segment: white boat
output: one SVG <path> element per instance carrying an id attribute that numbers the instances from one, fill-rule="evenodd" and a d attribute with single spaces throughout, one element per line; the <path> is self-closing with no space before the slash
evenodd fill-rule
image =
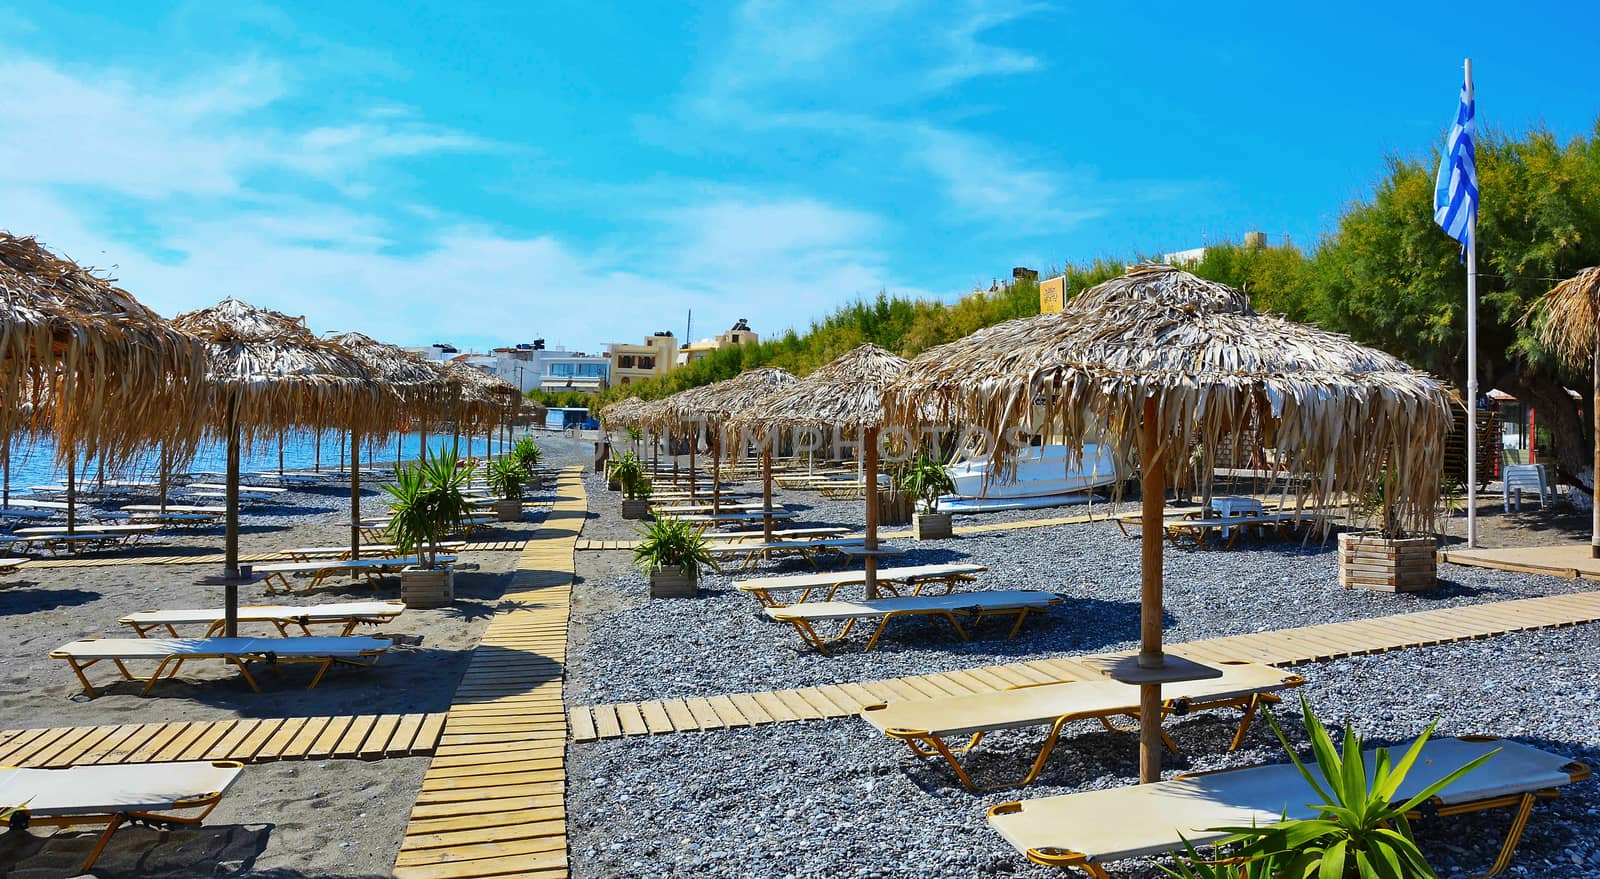
<path id="1" fill-rule="evenodd" d="M 941 511 L 968 512 L 1044 507 L 1085 502 L 1092 498 L 1094 489 L 1115 484 L 1119 479 L 1113 456 L 1105 446 L 1090 443 L 1084 446 L 1081 458 L 1071 461 L 1066 445 L 1057 444 L 1032 447 L 1018 456 L 1013 474 L 1007 478 L 986 483 L 989 467 L 988 457 L 974 458 L 952 464 L 947 469 L 955 485 L 955 492 L 940 499 Z"/>

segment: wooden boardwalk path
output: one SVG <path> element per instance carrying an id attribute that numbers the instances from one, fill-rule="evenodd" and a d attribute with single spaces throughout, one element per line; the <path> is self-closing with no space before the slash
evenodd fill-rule
<path id="1" fill-rule="evenodd" d="M 187 555 L 149 556 L 80 557 L 45 558 L 32 560 L 27 565 L 28 569 L 105 566 L 223 564 L 224 556 L 220 553 L 196 553 Z M 462 552 L 491 551 L 520 551 L 525 547 L 526 539 L 507 539 L 470 541 Z M 281 561 L 290 558 L 286 552 L 276 552 L 241 554 L 239 561 L 249 563 Z"/>
<path id="2" fill-rule="evenodd" d="M 1080 678 L 1086 670 L 1076 663 L 1053 660 L 1040 660 L 919 676 L 787 690 L 575 707 L 569 712 L 573 741 L 729 728 L 853 715 L 869 704 L 998 690 L 1017 685 Z M 1256 633 L 1170 645 L 1169 650 L 1203 661 L 1242 659 L 1287 666 L 1493 636 L 1518 631 L 1600 622 L 1600 591 L 1573 594 L 1514 600 Z"/>
<path id="3" fill-rule="evenodd" d="M 556 879 L 567 877 L 564 750 L 568 733 L 562 691 L 575 543 L 588 510 L 579 468 L 564 469 L 557 479 L 557 499 L 545 523 L 523 549 L 516 572 L 459 685 L 438 746 L 411 815 L 392 875 L 401 879 L 463 879 L 512 875 Z"/>
<path id="4" fill-rule="evenodd" d="M 433 754 L 445 724 L 444 713 L 420 714 L 301 717 L 153 723 L 84 727 L 48 728 L 0 731 L 0 766 L 55 768 L 77 765 L 154 763 L 197 760 L 236 760 L 253 764 L 283 760 L 376 759 Z"/>
<path id="5" fill-rule="evenodd" d="M 1551 546 L 1484 549 L 1455 549 L 1439 551 L 1438 560 L 1447 563 L 1524 573 L 1540 574 L 1570 579 L 1600 580 L 1600 560 L 1593 557 L 1590 544 L 1586 542 Z"/>

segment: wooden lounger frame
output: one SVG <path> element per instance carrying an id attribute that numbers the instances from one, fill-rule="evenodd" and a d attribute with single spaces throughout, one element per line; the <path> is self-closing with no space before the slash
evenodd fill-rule
<path id="1" fill-rule="evenodd" d="M 1136 731 L 1141 718 L 1138 709 L 1124 710 L 1073 712 L 1059 716 L 1053 721 L 1037 755 L 1026 774 L 1018 780 L 986 785 L 977 784 L 957 757 L 974 750 L 988 732 L 976 732 L 965 745 L 951 746 L 938 735 L 926 730 L 895 728 L 885 729 L 886 735 L 904 742 L 915 755 L 925 758 L 940 757 L 948 764 L 965 788 L 976 793 L 1025 786 L 1037 780 L 1068 722 L 1082 720 L 1098 720 L 1106 731 Z M 1165 699 L 1161 707 L 1161 720 L 1194 712 L 1233 708 L 1242 712 L 1239 725 L 1229 747 L 1231 752 L 1240 748 L 1257 713 L 1282 701 L 1275 693 L 1260 691 L 1199 700 Z M 1307 680 L 1301 675 L 1290 675 L 1280 686 L 1285 689 L 1302 686 Z M 1180 749 L 1163 728 L 1159 733 L 1167 749 L 1176 756 Z M 1006 691 L 1057 685 L 1070 682 L 1043 682 L 1008 687 Z M 887 703 L 865 706 L 862 711 L 883 710 Z M 1121 718 L 1131 721 L 1131 725 L 1117 726 L 1112 720 Z"/>
<path id="2" fill-rule="evenodd" d="M 863 650 L 868 652 L 874 649 L 888 625 L 894 618 L 906 616 L 934 616 L 944 618 L 962 641 L 971 641 L 970 637 L 958 618 L 958 614 L 969 618 L 970 625 L 977 626 L 987 617 L 1016 615 L 1016 620 L 1006 637 L 1013 638 L 1018 634 L 1028 613 L 1044 611 L 1041 607 L 1009 607 L 987 608 L 976 605 L 969 609 L 934 607 L 886 611 L 881 614 L 864 614 L 847 618 L 841 630 L 831 638 L 820 635 L 810 621 L 802 618 L 772 618 L 792 624 L 805 641 L 825 655 L 829 655 L 828 645 L 846 639 L 858 621 L 875 616 L 880 620 Z M 1061 600 L 1058 596 L 1046 606 L 1060 605 Z"/>
<path id="3" fill-rule="evenodd" d="M 1436 796 L 1422 808 L 1407 814 L 1408 821 L 1432 817 L 1447 817 L 1504 808 L 1515 809 L 1508 831 L 1490 868 L 1477 876 L 1486 879 L 1500 874 L 1509 867 L 1537 800 L 1559 798 L 1560 792 L 1553 788 L 1536 790 L 1499 796 L 1463 803 L 1445 804 Z M 1031 862 L 1047 866 L 1080 869 L 1094 879 L 1111 879 L 1110 873 L 1097 861 L 1082 853 L 1062 849 L 1042 848 L 1028 850 L 1025 854 Z M 1584 781 L 1591 776 L 1590 766 L 1580 761 L 1572 761 L 1561 767 L 1573 783 Z M 1011 814 L 1023 808 L 1020 801 L 999 803 L 986 811 L 990 815 Z M 1228 769 L 1178 775 L 1178 779 L 1218 774 L 1254 767 Z M 1463 735 L 1456 738 L 1471 741 L 1496 741 L 1500 737 Z"/>
<path id="4" fill-rule="evenodd" d="M 218 791 L 201 794 L 181 800 L 160 811 L 127 811 L 105 814 L 88 814 L 53 816 L 32 816 L 24 805 L 11 815 L 10 822 L 11 829 L 20 831 L 32 826 L 55 827 L 69 827 L 104 824 L 104 828 L 86 859 L 79 868 L 79 872 L 88 872 L 101 855 L 118 829 L 125 824 L 132 822 L 152 825 L 162 829 L 170 825 L 197 825 L 210 815 L 222 798 L 223 792 Z M 243 763 L 236 761 L 212 761 L 212 766 L 232 768 L 243 767 Z M 200 809 L 198 813 L 190 815 L 178 815 L 170 813 Z"/>
<path id="5" fill-rule="evenodd" d="M 314 689 L 336 663 L 364 668 L 375 666 L 383 651 L 360 653 L 359 657 L 339 656 L 291 656 L 281 657 L 269 651 L 256 653 L 238 654 L 209 654 L 201 653 L 163 657 L 154 672 L 148 677 L 141 678 L 130 672 L 123 658 L 95 659 L 82 660 L 69 654 L 53 652 L 51 658 L 66 659 L 89 697 L 96 698 L 99 694 L 84 672 L 102 661 L 110 661 L 118 670 L 124 680 L 145 682 L 140 696 L 148 695 L 156 683 L 165 678 L 175 678 L 185 661 L 217 659 L 236 666 L 243 678 L 254 692 L 261 693 L 261 688 L 247 667 L 250 661 L 260 661 L 275 669 L 279 663 L 314 663 L 320 665 L 307 689 Z"/>

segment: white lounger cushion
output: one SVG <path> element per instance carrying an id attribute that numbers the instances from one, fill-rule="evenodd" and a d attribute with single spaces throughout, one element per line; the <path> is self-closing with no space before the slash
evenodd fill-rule
<path id="1" fill-rule="evenodd" d="M 1029 590 L 987 590 L 932 596 L 926 595 L 856 601 L 829 601 L 808 603 L 765 609 L 766 615 L 781 621 L 800 619 L 811 621 L 879 616 L 894 613 L 959 612 L 975 608 L 989 612 L 1028 609 L 1043 609 L 1061 600 L 1055 593 Z"/>
<path id="2" fill-rule="evenodd" d="M 40 816 L 96 815 L 169 809 L 181 802 L 224 792 L 235 782 L 243 767 L 200 762 L 173 762 L 158 764 L 103 765 L 77 766 L 58 769 L 0 769 L 0 801 L 9 805 L 25 805 L 29 813 Z"/>
<path id="3" fill-rule="evenodd" d="M 1278 764 L 1144 785 L 1093 791 L 1021 802 L 1014 812 L 1009 805 L 995 807 L 988 822 L 1018 850 L 1052 849 L 1083 854 L 1095 862 L 1168 853 L 1182 846 L 1180 834 L 1197 845 L 1213 843 L 1227 836 L 1208 828 L 1275 824 L 1284 816 L 1295 819 L 1316 817 L 1309 805 L 1318 799 L 1292 764 Z M 1445 738 L 1430 740 L 1397 793 L 1396 802 L 1404 800 L 1481 755 L 1500 747 L 1503 751 L 1447 789 L 1439 798 L 1447 804 L 1478 801 L 1498 796 L 1559 787 L 1572 779 L 1562 768 L 1570 759 L 1510 741 L 1469 741 Z M 1389 748 L 1392 759 L 1398 760 L 1409 744 Z M 1370 750 L 1366 761 L 1370 773 L 1373 762 Z"/>
<path id="4" fill-rule="evenodd" d="M 841 571 L 757 578 L 735 581 L 735 586 L 744 592 L 766 591 L 791 591 L 863 584 L 865 579 L 864 571 Z M 954 576 L 971 576 L 988 570 L 984 565 L 960 563 L 956 564 L 936 564 L 880 568 L 877 572 L 877 580 L 894 583 Z"/>
<path id="5" fill-rule="evenodd" d="M 864 538 L 828 538 L 812 540 L 776 540 L 769 542 L 718 542 L 707 546 L 708 551 L 714 554 L 746 554 L 758 552 L 780 550 L 797 550 L 802 551 L 864 545 Z"/>
<path id="6" fill-rule="evenodd" d="M 894 702 L 881 708 L 864 710 L 859 715 L 878 730 L 895 729 L 925 731 L 942 737 L 970 735 L 977 732 L 1026 727 L 1049 723 L 1065 715 L 1111 714 L 1124 709 L 1136 712 L 1139 706 L 1139 688 L 1105 678 L 1096 678 L 969 695 Z M 1261 663 L 1222 664 L 1223 677 L 1165 685 L 1161 693 L 1165 700 L 1184 699 L 1196 702 L 1249 695 L 1283 688 L 1299 677 Z"/>
<path id="7" fill-rule="evenodd" d="M 243 606 L 238 609 L 238 621 L 243 622 L 273 622 L 292 623 L 304 619 L 311 622 L 341 620 L 359 617 L 395 617 L 405 609 L 403 603 L 387 601 L 358 601 L 333 603 L 318 605 L 275 605 Z M 224 619 L 225 612 L 223 608 L 209 609 L 183 609 L 136 612 L 120 618 L 119 622 L 129 625 L 161 625 L 210 624 Z"/>
<path id="8" fill-rule="evenodd" d="M 227 638 L 99 638 L 81 639 L 62 646 L 51 654 L 56 658 L 70 657 L 77 660 L 159 660 L 171 657 L 190 657 L 199 658 L 274 655 L 287 658 L 352 657 L 384 652 L 393 645 L 389 640 L 367 637 L 316 637 L 276 638 L 245 637 Z"/>

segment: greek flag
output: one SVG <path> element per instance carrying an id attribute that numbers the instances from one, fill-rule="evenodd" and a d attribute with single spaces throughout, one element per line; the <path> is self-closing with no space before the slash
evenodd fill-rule
<path id="1" fill-rule="evenodd" d="M 1461 242 L 1464 248 L 1469 247 L 1474 234 L 1479 195 L 1474 156 L 1474 101 L 1469 84 L 1464 84 L 1457 113 L 1448 135 L 1436 178 L 1435 201 L 1435 220 L 1451 237 Z"/>

